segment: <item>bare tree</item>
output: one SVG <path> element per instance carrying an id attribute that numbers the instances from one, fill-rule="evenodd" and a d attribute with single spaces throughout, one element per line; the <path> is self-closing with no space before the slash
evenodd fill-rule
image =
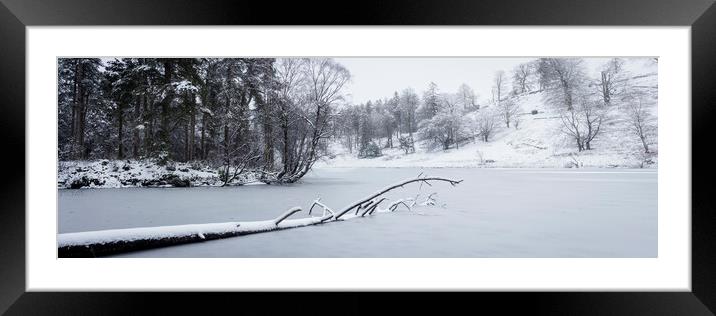
<path id="1" fill-rule="evenodd" d="M 602 108 L 598 102 L 584 98 L 579 105 L 579 109 L 582 113 L 586 130 L 584 141 L 585 149 L 592 150 L 591 143 L 597 136 L 600 132 L 601 128 L 606 116 L 606 111 Z"/>
<path id="2" fill-rule="evenodd" d="M 624 61 L 619 58 L 613 58 L 604 66 L 600 73 L 600 77 L 595 86 L 599 88 L 599 92 L 602 97 L 604 103 L 607 105 L 611 104 L 612 97 L 619 92 L 619 84 L 624 81 L 622 68 Z"/>
<path id="3" fill-rule="evenodd" d="M 495 95 L 494 96 L 495 98 L 494 103 L 499 105 L 502 99 L 502 96 L 506 89 L 506 79 L 505 72 L 501 70 L 495 73 L 494 80 L 494 87 L 493 87 Z"/>
<path id="4" fill-rule="evenodd" d="M 407 138 L 402 136 L 399 138 L 400 146 L 407 152 L 415 152 L 413 133 L 417 127 L 417 121 L 416 116 L 419 104 L 419 96 L 411 89 L 405 89 L 401 92 L 400 99 L 400 108 L 405 114 L 406 127 L 409 135 Z"/>
<path id="5" fill-rule="evenodd" d="M 530 78 L 534 71 L 534 67 L 529 63 L 522 63 L 515 67 L 513 71 L 513 91 L 518 94 L 524 93 L 530 91 L 532 87 L 531 86 Z"/>
<path id="6" fill-rule="evenodd" d="M 248 146 L 249 145 L 245 144 L 235 149 L 226 148 L 223 165 L 219 171 L 219 176 L 222 182 L 222 187 L 231 184 L 234 180 L 245 172 L 249 166 L 258 160 L 262 156 L 253 150 L 247 150 Z"/>
<path id="7" fill-rule="evenodd" d="M 653 133 L 656 129 L 656 122 L 655 118 L 646 105 L 643 95 L 634 94 L 626 100 L 625 107 L 626 113 L 629 119 L 629 128 L 632 133 L 638 137 L 642 144 L 645 153 L 650 153 L 649 143 Z"/>
<path id="8" fill-rule="evenodd" d="M 301 84 L 297 87 L 304 91 L 297 100 L 300 104 L 291 115 L 299 118 L 301 126 L 298 130 L 298 135 L 293 136 L 293 142 L 290 165 L 285 165 L 284 169 L 275 180 L 266 180 L 270 182 L 293 183 L 303 177 L 312 167 L 321 155 L 321 142 L 331 136 L 330 119 L 333 106 L 339 101 L 343 99 L 342 91 L 345 85 L 350 79 L 350 74 L 347 69 L 330 58 L 303 58 L 298 66 L 300 70 L 296 75 L 302 77 Z"/>
<path id="9" fill-rule="evenodd" d="M 277 95 L 278 119 L 280 131 L 280 138 L 282 157 L 282 163 L 283 167 L 277 177 L 281 178 L 286 174 L 290 174 L 294 166 L 295 156 L 295 145 L 299 136 L 294 127 L 299 124 L 296 113 L 301 102 L 303 102 L 301 89 L 305 84 L 305 78 L 302 69 L 304 63 L 304 59 L 286 58 L 277 60 L 275 72 L 277 76 L 278 91 Z"/>
<path id="10" fill-rule="evenodd" d="M 476 132 L 484 142 L 488 142 L 490 137 L 493 133 L 496 126 L 496 122 L 495 115 L 492 110 L 488 109 L 482 109 L 478 114 L 476 118 L 475 124 Z"/>
<path id="11" fill-rule="evenodd" d="M 592 150 L 591 143 L 599 134 L 606 116 L 605 110 L 598 102 L 582 97 L 573 107 L 571 110 L 563 110 L 560 114 L 560 118 L 562 122 L 562 132 L 572 138 L 573 138 L 579 151 L 588 150 Z"/>
<path id="12" fill-rule="evenodd" d="M 540 60 L 540 71 L 547 93 L 547 101 L 558 108 L 564 108 L 568 111 L 572 110 L 574 105 L 576 96 L 579 95 L 579 91 L 586 78 L 584 74 L 582 63 L 582 59 L 576 58 L 544 58 Z"/>
<path id="13" fill-rule="evenodd" d="M 459 98 L 458 100 L 462 106 L 464 111 L 470 111 L 475 109 L 479 109 L 479 105 L 477 103 L 477 97 L 473 89 L 466 84 L 464 82 L 458 89 L 458 94 Z"/>
<path id="14" fill-rule="evenodd" d="M 506 125 L 507 128 L 509 128 L 512 121 L 519 111 L 519 105 L 514 98 L 509 98 L 497 104 L 497 110 L 502 119 Z"/>

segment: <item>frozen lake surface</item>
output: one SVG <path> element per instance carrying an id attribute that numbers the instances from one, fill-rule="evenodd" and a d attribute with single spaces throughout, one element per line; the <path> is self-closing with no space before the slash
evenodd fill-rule
<path id="1" fill-rule="evenodd" d="M 416 176 L 422 171 L 431 176 L 465 179 L 455 188 L 445 183 L 434 183 L 433 187 L 414 184 L 388 193 L 391 199 L 413 197 L 420 192 L 419 202 L 432 192 L 437 192 L 437 206 L 415 207 L 412 212 L 401 208 L 395 212 L 327 224 L 122 254 L 123 257 L 400 257 L 657 257 L 657 174 L 655 170 L 571 169 L 478 169 L 456 168 L 417 169 L 405 168 L 327 168 L 315 170 L 300 183 L 293 185 L 249 185 L 240 187 L 144 188 L 59 190 L 59 229 L 61 233 L 121 228 L 272 219 L 292 206 L 302 206 L 306 211 L 316 196 L 336 210 L 387 185 Z"/>

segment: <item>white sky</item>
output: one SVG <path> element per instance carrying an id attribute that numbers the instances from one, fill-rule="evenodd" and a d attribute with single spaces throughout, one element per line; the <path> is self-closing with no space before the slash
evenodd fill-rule
<path id="1" fill-rule="evenodd" d="M 492 83 L 495 72 L 500 70 L 511 71 L 517 64 L 532 60 L 531 58 L 475 58 L 453 57 L 439 58 L 435 57 L 394 57 L 382 58 L 364 57 L 362 58 L 335 58 L 335 60 L 345 66 L 352 74 L 352 80 L 347 89 L 348 94 L 347 101 L 355 103 L 363 103 L 368 101 L 392 97 L 393 93 L 408 88 L 413 88 L 420 96 L 431 81 L 435 82 L 441 92 L 456 92 L 461 83 L 466 83 L 475 90 L 481 100 L 490 99 Z"/>
<path id="2" fill-rule="evenodd" d="M 501 58 L 479 57 L 356 57 L 354 58 L 335 58 L 335 60 L 345 66 L 352 74 L 352 80 L 346 90 L 348 95 L 346 99 L 349 103 L 363 103 L 368 101 L 392 97 L 393 93 L 411 87 L 421 96 L 431 81 L 435 82 L 441 92 L 455 92 L 462 83 L 468 84 L 478 95 L 478 99 L 482 101 L 490 99 L 495 71 L 504 70 L 508 78 L 508 87 L 510 87 L 512 69 L 518 64 L 536 59 L 537 58 Z M 588 73 L 592 72 L 606 62 L 609 58 L 584 58 Z"/>

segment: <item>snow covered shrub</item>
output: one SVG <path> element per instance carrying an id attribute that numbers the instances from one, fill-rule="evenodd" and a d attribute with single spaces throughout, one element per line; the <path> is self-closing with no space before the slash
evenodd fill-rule
<path id="1" fill-rule="evenodd" d="M 399 148 L 405 152 L 405 154 L 413 153 L 415 152 L 414 143 L 412 136 L 406 136 L 408 137 L 401 136 L 398 138 L 399 142 Z"/>
<path id="2" fill-rule="evenodd" d="M 381 156 L 382 154 L 380 147 L 373 141 L 368 142 L 363 148 L 360 149 L 358 157 L 361 158 L 373 158 Z"/>
<path id="3" fill-rule="evenodd" d="M 169 154 L 168 152 L 163 150 L 163 151 L 158 152 L 156 158 L 156 163 L 161 166 L 166 165 L 169 161 Z"/>
<path id="4" fill-rule="evenodd" d="M 190 168 L 196 170 L 203 170 L 205 167 L 203 163 L 199 161 L 191 161 L 190 164 Z"/>
<path id="5" fill-rule="evenodd" d="M 440 112 L 432 118 L 423 121 L 419 123 L 419 134 L 421 138 L 427 141 L 426 144 L 430 149 L 440 148 L 444 150 L 448 149 L 453 145 L 458 146 L 458 142 L 467 136 L 465 120 L 462 114 L 457 111 L 450 111 L 446 110 Z"/>
<path id="6" fill-rule="evenodd" d="M 98 179 L 90 178 L 86 176 L 82 176 L 82 177 L 71 180 L 69 188 L 74 189 L 78 189 L 84 187 L 90 187 L 91 185 L 100 186 L 104 184 L 104 182 Z"/>

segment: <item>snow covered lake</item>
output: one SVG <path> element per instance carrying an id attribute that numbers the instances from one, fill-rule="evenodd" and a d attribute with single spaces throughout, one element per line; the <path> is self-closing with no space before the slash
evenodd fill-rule
<path id="1" fill-rule="evenodd" d="M 322 168 L 313 170 L 301 183 L 293 185 L 248 185 L 239 187 L 139 188 L 59 190 L 59 233 L 123 228 L 272 219 L 293 206 L 301 206 L 305 211 L 292 217 L 307 216 L 306 210 L 317 196 L 334 209 L 339 209 L 387 185 L 416 176 L 421 172 L 432 175 L 465 180 L 454 188 L 445 183 L 435 183 L 431 186 L 412 184 L 387 194 L 391 199 L 408 198 L 420 193 L 419 202 L 436 191 L 437 206 L 417 206 L 411 211 L 401 208 L 396 212 L 319 225 L 128 253 L 117 257 L 441 257 L 657 257 L 657 170 L 600 169 L 499 169 L 453 168 L 418 169 L 410 168 Z M 313 217 L 322 214 L 314 210 Z"/>

